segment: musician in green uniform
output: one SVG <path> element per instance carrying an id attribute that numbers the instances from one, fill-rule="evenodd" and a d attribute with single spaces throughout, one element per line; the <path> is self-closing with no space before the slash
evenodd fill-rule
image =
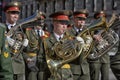
<path id="1" fill-rule="evenodd" d="M 68 37 L 69 35 L 70 34 L 66 34 L 67 27 L 69 23 L 70 20 L 69 17 L 71 15 L 71 11 L 63 10 L 62 11 L 58 11 L 54 13 L 53 13 L 49 16 L 52 20 L 53 30 L 49 37 L 44 39 L 44 46 L 45 50 L 46 60 L 48 63 L 48 67 L 50 68 L 51 74 L 51 78 L 50 76 L 49 80 L 74 80 L 70 69 L 70 65 L 66 63 L 59 67 L 57 67 L 57 61 L 59 66 L 59 61 L 64 61 L 59 59 L 61 58 L 56 55 L 58 52 L 54 52 L 53 48 L 55 44 L 61 40 L 62 39 L 64 39 Z M 70 47 L 66 47 L 62 49 L 68 50 L 66 49 L 68 48 L 72 49 L 70 48 L 74 46 L 70 46 L 69 45 L 69 44 L 73 44 L 68 42 L 68 44 L 63 44 L 65 45 L 63 47 L 65 46 L 69 46 Z M 53 64 L 51 63 L 52 61 L 53 59 Z M 52 59 L 49 60 L 49 58 L 50 58 Z M 55 64 L 54 62 L 55 60 Z M 50 61 L 50 64 L 49 62 Z"/>
<path id="2" fill-rule="evenodd" d="M 22 49 L 21 45 L 23 45 L 23 43 L 22 43 L 21 39 L 23 35 L 22 33 L 16 30 L 17 31 L 12 32 L 11 35 L 10 35 L 7 37 L 10 49 L 10 53 L 12 58 L 12 66 L 14 74 L 14 80 L 25 80 L 25 66 L 22 54 Z M 19 18 L 20 14 L 21 3 L 16 1 L 12 1 L 12 2 L 6 4 L 4 8 L 5 15 L 6 19 L 5 23 L 6 27 L 6 35 L 16 24 L 17 26 L 17 22 Z M 18 33 L 18 35 L 16 36 L 12 36 L 13 33 Z M 15 40 L 20 40 L 18 41 L 17 41 Z M 21 38 L 20 36 L 21 34 Z M 21 42 L 19 42 L 19 41 L 21 41 Z"/>
<path id="3" fill-rule="evenodd" d="M 5 35 L 5 30 L 6 28 L 4 24 L 0 23 L 0 80 L 14 80 L 13 77 L 13 71 L 12 64 L 11 55 L 9 51 L 8 45 Z"/>
<path id="4" fill-rule="evenodd" d="M 42 51 L 41 46 L 42 42 L 42 38 L 49 36 L 49 32 L 46 30 L 46 26 L 45 21 L 44 23 L 46 17 L 44 12 L 39 11 L 36 13 L 40 16 L 35 16 L 39 18 L 37 19 L 39 20 L 33 21 L 33 25 L 29 25 L 26 29 L 25 27 L 25 32 L 26 36 L 29 41 L 27 48 L 24 50 L 25 54 L 24 55 L 25 60 L 27 69 L 26 73 L 27 75 L 27 80 L 47 80 L 47 79 L 49 75 L 46 74 L 49 74 L 44 72 L 46 71 L 50 72 L 49 71 L 47 68 L 46 61 L 44 57 L 44 54 L 41 54 Z"/>
<path id="5" fill-rule="evenodd" d="M 107 53 L 105 54 L 99 58 L 94 60 L 88 60 L 90 65 L 90 72 L 91 80 L 99 80 L 100 76 L 101 73 L 101 80 L 109 80 L 109 63 L 110 63 L 109 59 L 109 55 Z M 99 19 L 101 17 L 106 17 L 106 13 L 103 11 L 98 11 L 94 14 L 94 18 L 97 19 Z M 93 35 L 94 39 L 95 40 L 98 42 L 99 42 L 101 37 L 98 33 L 102 30 L 96 30 L 98 31 L 94 31 L 94 37 Z M 104 27 L 103 25 L 102 27 Z"/>
<path id="6" fill-rule="evenodd" d="M 90 80 L 89 67 L 89 65 L 86 58 L 84 58 L 85 56 L 83 52 L 79 57 L 71 62 L 70 63 L 73 76 L 74 80 Z M 70 34 L 76 36 L 81 33 L 84 29 L 86 29 L 85 23 L 88 16 L 88 11 L 83 9 L 84 10 L 81 10 L 73 12 L 73 18 L 74 24 L 70 30 L 69 29 Z"/>
<path id="7" fill-rule="evenodd" d="M 118 42 L 116 46 L 115 44 L 114 50 L 113 48 L 112 52 L 114 54 L 110 55 L 110 65 L 111 69 L 117 80 L 120 80 L 120 40 L 119 38 L 119 42 Z M 118 17 L 116 18 L 119 20 L 116 21 L 112 27 L 112 30 L 113 28 L 118 35 L 119 37 L 120 38 L 120 18 Z M 115 25 L 115 26 L 114 27 L 114 25 Z"/>

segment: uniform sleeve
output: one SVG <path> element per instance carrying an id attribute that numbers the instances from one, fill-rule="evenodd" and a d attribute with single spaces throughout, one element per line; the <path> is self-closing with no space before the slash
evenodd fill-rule
<path id="1" fill-rule="evenodd" d="M 0 80 L 13 80 L 13 75 L 12 66 L 11 57 L 7 49 L 5 49 L 5 26 L 0 24 Z"/>

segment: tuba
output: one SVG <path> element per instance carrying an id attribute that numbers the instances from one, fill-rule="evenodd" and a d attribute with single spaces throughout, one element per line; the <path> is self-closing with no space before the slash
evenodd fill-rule
<path id="1" fill-rule="evenodd" d="M 108 53 L 109 55 L 109 51 L 113 48 L 114 48 L 115 44 L 116 46 L 119 40 L 119 37 L 117 33 L 112 29 L 110 27 L 114 22 L 116 18 L 114 14 L 113 15 L 109 23 L 106 23 L 102 26 L 99 27 L 104 28 L 96 35 L 100 35 L 101 36 L 99 41 L 94 40 L 93 46 L 92 47 L 92 51 L 87 57 L 88 59 L 93 60 L 99 59 L 99 58 L 105 54 L 107 54 Z"/>
<path id="2" fill-rule="evenodd" d="M 93 30 L 97 29 L 99 28 L 97 27 L 102 28 L 98 26 L 106 25 L 105 24 L 105 19 L 103 18 L 101 18 L 89 26 L 88 27 L 88 28 L 83 31 L 79 34 L 77 35 L 79 36 L 74 36 L 71 38 L 72 37 L 68 36 L 67 37 L 62 39 L 58 42 L 55 43 L 51 49 L 52 49 L 52 50 L 56 55 L 56 57 L 50 55 L 48 50 L 46 49 L 48 48 L 45 48 L 46 54 L 46 59 L 48 66 L 49 69 L 52 75 L 55 79 L 56 80 L 62 79 L 59 77 L 61 76 L 59 72 L 58 74 L 58 70 L 65 64 L 70 62 L 80 56 L 81 53 L 85 53 L 87 55 L 90 53 L 93 45 L 92 46 L 93 42 L 93 39 L 90 33 L 90 31 L 95 31 Z M 67 44 L 71 43 L 73 42 L 74 47 L 71 48 L 71 46 L 70 48 L 71 44 L 67 46 L 64 45 Z M 45 41 L 44 42 L 45 47 L 47 45 Z M 68 30 L 68 34 L 69 36 L 69 32 Z M 87 57 L 86 55 L 85 58 Z"/>

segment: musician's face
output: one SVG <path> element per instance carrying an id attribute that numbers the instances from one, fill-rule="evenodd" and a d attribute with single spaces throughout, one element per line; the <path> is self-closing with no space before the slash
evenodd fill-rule
<path id="1" fill-rule="evenodd" d="M 74 18 L 74 23 L 77 28 L 80 28 L 85 25 L 85 18 L 75 17 Z"/>
<path id="2" fill-rule="evenodd" d="M 6 19 L 10 24 L 14 24 L 17 20 L 18 22 L 19 17 L 19 13 L 21 12 L 15 11 L 8 11 L 10 12 L 6 12 Z"/>
<path id="3" fill-rule="evenodd" d="M 64 34 L 67 29 L 68 24 L 66 22 L 62 21 L 54 21 L 53 24 L 54 28 L 54 32 L 59 35 L 60 35 Z"/>

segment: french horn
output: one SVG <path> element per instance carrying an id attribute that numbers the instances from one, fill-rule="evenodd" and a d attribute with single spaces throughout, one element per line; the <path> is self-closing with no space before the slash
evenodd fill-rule
<path id="1" fill-rule="evenodd" d="M 62 79 L 60 77 L 61 74 L 59 73 L 58 72 L 59 69 L 65 64 L 70 62 L 80 56 L 81 53 L 85 53 L 86 57 L 85 55 L 85 59 L 90 52 L 91 52 L 93 41 L 93 39 L 90 33 L 88 32 L 93 31 L 96 29 L 97 29 L 99 28 L 97 27 L 102 28 L 98 26 L 106 25 L 105 24 L 105 20 L 104 18 L 100 18 L 100 19 L 93 23 L 94 24 L 89 25 L 87 29 L 86 29 L 79 34 L 77 35 L 79 36 L 73 36 L 72 40 L 70 36 L 69 36 L 65 38 L 61 39 L 60 41 L 55 43 L 51 49 L 52 49 L 53 53 L 57 54 L 56 55 L 55 57 L 50 55 L 48 50 L 46 49 L 48 48 L 45 48 L 46 54 L 46 59 L 48 66 L 49 69 L 52 75 L 55 79 L 56 80 Z M 74 47 L 71 48 L 71 46 L 70 48 L 72 41 L 74 46 Z M 46 46 L 47 44 L 44 40 L 44 45 Z M 70 44 L 69 46 L 65 46 L 66 44 Z M 68 34 L 69 35 L 69 31 Z"/>
<path id="2" fill-rule="evenodd" d="M 55 43 L 53 47 L 51 48 L 54 53 L 55 53 L 56 57 L 50 55 L 48 51 L 47 53 L 47 49 L 45 50 L 46 52 L 46 59 L 48 67 L 52 75 L 50 76 L 53 76 L 55 80 L 60 80 L 62 77 L 60 73 L 58 71 L 63 65 L 77 58 L 82 52 L 84 46 L 84 42 L 83 39 L 79 37 L 79 38 L 74 39 L 74 38 L 69 37 L 67 38 L 61 39 L 60 41 Z"/>

